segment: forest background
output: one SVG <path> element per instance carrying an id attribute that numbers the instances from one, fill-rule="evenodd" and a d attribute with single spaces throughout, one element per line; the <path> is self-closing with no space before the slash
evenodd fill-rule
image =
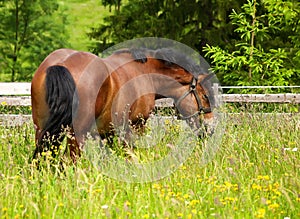
<path id="1" fill-rule="evenodd" d="M 211 65 L 212 70 L 216 73 L 222 85 L 300 85 L 300 4 L 298 0 L 159 0 L 85 0 L 70 0 L 66 1 L 52 0 L 0 0 L 0 81 L 30 81 L 37 67 L 50 52 L 59 48 L 72 48 L 78 50 L 89 51 L 99 55 L 108 47 L 127 40 L 143 37 L 160 37 L 172 39 L 188 45 L 204 56 Z"/>

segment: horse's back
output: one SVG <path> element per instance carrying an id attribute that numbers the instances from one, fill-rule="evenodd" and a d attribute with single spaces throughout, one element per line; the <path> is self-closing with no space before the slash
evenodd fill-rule
<path id="1" fill-rule="evenodd" d="M 40 65 L 37 70 L 33 78 L 33 83 L 35 82 L 35 78 L 38 78 L 40 81 L 40 75 L 44 74 L 46 70 L 49 66 L 57 65 L 61 65 L 64 66 L 69 69 L 70 72 L 73 76 L 73 71 L 82 71 L 90 61 L 98 57 L 91 53 L 78 51 L 70 49 L 58 49 L 49 54 Z"/>

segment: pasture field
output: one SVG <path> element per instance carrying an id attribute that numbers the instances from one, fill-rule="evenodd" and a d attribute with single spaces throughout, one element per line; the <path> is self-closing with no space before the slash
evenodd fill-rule
<path id="1" fill-rule="evenodd" d="M 103 18 L 111 14 L 108 7 L 106 8 L 102 5 L 101 1 L 93 0 L 70 0 L 68 1 L 60 1 L 60 4 L 67 9 L 66 13 L 68 14 L 68 23 L 66 28 L 69 36 L 70 37 L 69 42 L 72 49 L 84 51 L 88 51 L 95 42 L 88 38 L 87 33 L 91 31 L 91 28 L 96 26 L 104 22 Z"/>
<path id="2" fill-rule="evenodd" d="M 286 218 L 300 218 L 300 118 L 299 114 L 281 116 L 274 114 L 258 114 L 241 113 L 228 119 L 223 140 L 215 157 L 204 166 L 200 161 L 202 156 L 201 141 L 195 148 L 188 160 L 184 163 L 172 174 L 158 181 L 147 183 L 128 183 L 115 180 L 100 173 L 89 161 L 84 154 L 75 167 L 71 164 L 65 162 L 63 171 L 56 164 L 50 166 L 46 158 L 39 170 L 28 162 L 34 148 L 34 136 L 32 124 L 27 124 L 17 127 L 0 127 L 0 218 Z"/>

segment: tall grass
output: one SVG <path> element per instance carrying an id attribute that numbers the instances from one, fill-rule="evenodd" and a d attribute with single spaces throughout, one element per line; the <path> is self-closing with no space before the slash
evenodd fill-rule
<path id="1" fill-rule="evenodd" d="M 19 127 L 0 127 L 0 218 L 7 218 L 282 218 L 286 217 L 293 218 L 300 217 L 300 122 L 300 115 L 253 114 L 242 113 L 229 117 L 222 143 L 213 160 L 204 166 L 201 161 L 202 153 L 201 144 L 197 145 L 188 160 L 172 174 L 158 181 L 149 183 L 128 183 L 112 179 L 99 172 L 89 161 L 87 156 L 83 155 L 76 165 L 64 164 L 63 170 L 57 165 L 44 161 L 39 171 L 29 162 L 34 146 L 34 135 L 32 126 L 27 124 Z M 144 151 L 136 151 L 142 158 L 146 160 Z"/>

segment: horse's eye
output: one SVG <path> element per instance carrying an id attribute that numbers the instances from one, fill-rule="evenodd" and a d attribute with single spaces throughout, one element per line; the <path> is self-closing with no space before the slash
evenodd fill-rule
<path id="1" fill-rule="evenodd" d="M 203 95 L 204 99 L 208 100 L 208 96 L 205 94 Z"/>

